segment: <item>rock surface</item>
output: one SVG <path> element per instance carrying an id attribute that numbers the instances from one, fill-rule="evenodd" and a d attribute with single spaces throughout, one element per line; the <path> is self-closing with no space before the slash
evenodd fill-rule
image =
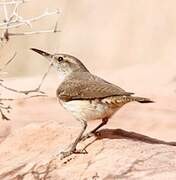
<path id="1" fill-rule="evenodd" d="M 88 154 L 82 155 L 73 155 L 61 161 L 59 157 L 59 152 L 70 143 L 72 138 L 70 135 L 76 134 L 80 129 L 75 127 L 63 128 L 63 126 L 55 122 L 49 122 L 47 123 L 34 123 L 26 126 L 8 136 L 5 141 L 2 142 L 0 146 L 0 155 L 1 159 L 0 168 L 0 179 L 30 179 L 76 179 L 125 179 L 176 179 L 176 148 L 169 145 L 156 144 L 160 143 L 152 139 L 142 136 L 137 140 L 134 134 L 127 132 L 120 136 L 123 131 L 116 129 L 105 129 L 100 131 L 102 134 L 102 139 L 93 138 L 81 144 L 81 147 L 87 146 Z"/>
<path id="2" fill-rule="evenodd" d="M 109 180 L 119 179 L 130 180 L 139 179 L 146 180 L 151 179 L 157 180 L 176 179 L 176 140 L 176 98 L 175 73 L 173 64 L 167 67 L 163 64 L 154 66 L 139 66 L 113 74 L 114 79 L 108 78 L 108 73 L 103 76 L 128 90 L 133 89 L 139 95 L 149 97 L 155 100 L 156 104 L 149 104 L 143 105 L 136 103 L 130 103 L 117 112 L 104 128 L 100 129 L 101 138 L 93 137 L 85 141 L 80 143 L 78 148 L 82 148 L 86 147 L 88 154 L 83 155 L 79 154 L 73 155 L 63 160 L 60 160 L 60 152 L 68 147 L 80 130 L 80 124 L 72 118 L 72 116 L 59 106 L 54 96 L 56 87 L 52 83 L 53 81 L 49 77 L 43 90 L 48 91 L 49 97 L 38 97 L 27 99 L 20 99 L 10 102 L 13 108 L 10 114 L 11 121 L 0 121 L 0 180 L 8 180 L 12 179 L 21 180 L 33 180 L 38 179 L 43 180 L 47 179 L 56 180 L 64 179 L 83 180 L 96 180 L 100 179 Z M 7 85 L 21 89 L 25 86 L 27 88 L 37 83 L 38 78 L 25 78 L 27 79 L 9 80 Z M 89 123 L 88 131 L 96 126 L 99 122 L 93 121 Z M 21 98 L 22 95 L 16 95 L 10 94 L 13 97 Z M 151 72 L 156 72 L 156 76 L 152 77 Z M 146 68 L 150 73 L 146 75 Z M 140 73 L 140 77 L 136 74 Z M 4 95 L 9 96 L 9 93 Z M 149 137 L 155 137 L 156 139 Z"/>

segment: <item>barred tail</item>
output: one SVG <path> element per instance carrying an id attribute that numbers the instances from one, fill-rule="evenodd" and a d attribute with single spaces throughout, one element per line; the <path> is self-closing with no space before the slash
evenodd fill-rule
<path id="1" fill-rule="evenodd" d="M 153 101 L 148 98 L 139 97 L 131 96 L 132 100 L 135 101 L 139 102 L 140 103 L 154 103 L 154 101 Z"/>

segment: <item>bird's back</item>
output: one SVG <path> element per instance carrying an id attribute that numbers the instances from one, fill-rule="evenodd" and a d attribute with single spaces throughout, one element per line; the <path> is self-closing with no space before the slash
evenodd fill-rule
<path id="1" fill-rule="evenodd" d="M 65 101 L 74 100 L 81 100 L 102 99 L 107 97 L 116 96 L 129 96 L 134 93 L 127 92 L 121 88 L 115 85 L 104 80 L 103 79 L 88 72 L 76 72 L 71 74 L 67 77 L 65 79 L 58 88 L 57 91 L 57 95 L 60 99 Z"/>

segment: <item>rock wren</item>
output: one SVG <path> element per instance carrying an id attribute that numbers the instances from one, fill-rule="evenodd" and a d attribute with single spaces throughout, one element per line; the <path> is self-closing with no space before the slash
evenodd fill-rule
<path id="1" fill-rule="evenodd" d="M 142 103 L 149 103 L 154 102 L 149 99 L 141 97 L 131 96 L 135 93 L 128 92 L 117 86 L 111 83 L 104 80 L 99 77 L 92 74 L 89 71 L 80 60 L 73 56 L 66 54 L 51 54 L 35 48 L 31 48 L 31 50 L 35 51 L 49 60 L 58 73 L 58 74 L 62 81 L 58 88 L 56 92 L 57 97 L 61 105 L 67 110 L 72 113 L 75 118 L 81 123 L 81 130 L 79 134 L 76 139 L 67 151 L 62 152 L 62 158 L 66 157 L 74 153 L 85 153 L 85 150 L 80 150 L 76 149 L 77 144 L 82 140 L 87 138 L 96 133 L 97 130 L 108 122 L 108 119 L 118 110 L 127 103 L 132 101 L 136 101 Z M 97 120 L 101 119 L 102 121 L 97 127 L 87 134 L 88 135 L 83 136 L 87 126 L 87 121 L 92 120 Z"/>

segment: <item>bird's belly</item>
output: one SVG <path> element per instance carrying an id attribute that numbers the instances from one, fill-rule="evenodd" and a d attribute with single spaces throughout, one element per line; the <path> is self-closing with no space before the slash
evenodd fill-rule
<path id="1" fill-rule="evenodd" d="M 107 105 L 109 104 L 106 104 L 98 100 L 71 100 L 73 101 L 63 102 L 65 101 L 60 101 L 61 105 L 67 110 L 71 112 L 75 118 L 79 119 L 90 120 L 103 119 L 101 118 L 110 117 L 113 113 L 114 115 L 115 111 L 119 108 L 112 108 Z"/>

